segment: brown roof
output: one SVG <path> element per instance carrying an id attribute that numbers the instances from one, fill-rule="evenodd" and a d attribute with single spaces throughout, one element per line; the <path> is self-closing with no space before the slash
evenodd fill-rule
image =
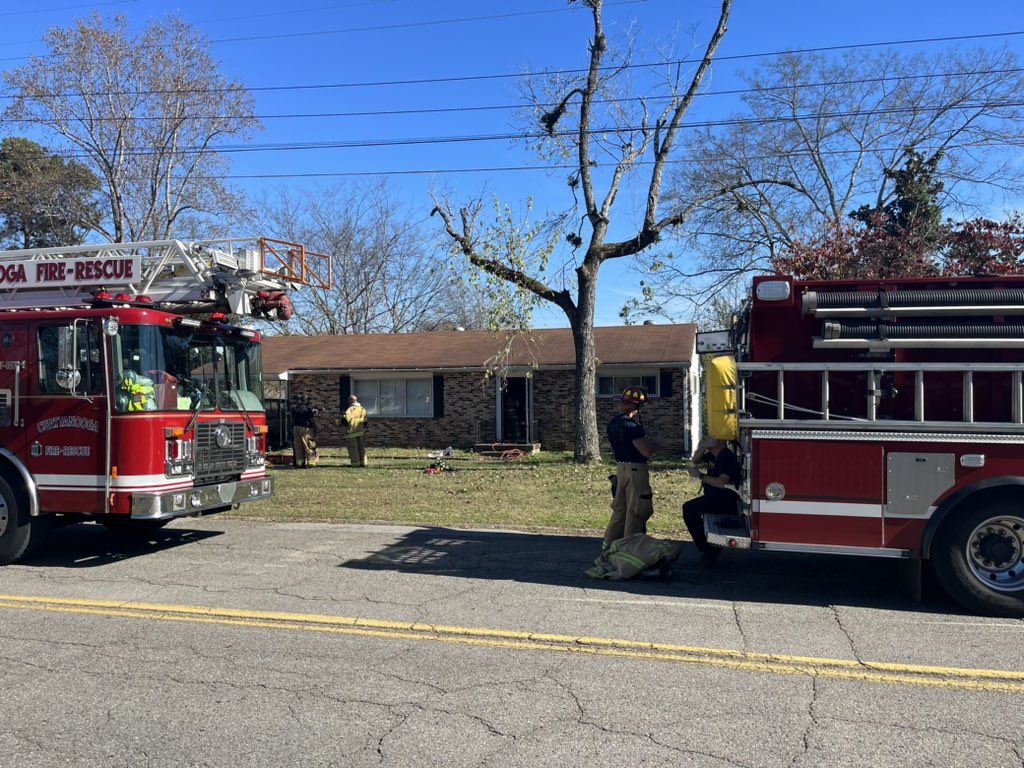
<path id="1" fill-rule="evenodd" d="M 264 373 L 273 376 L 287 371 L 306 370 L 379 370 L 482 369 L 498 349 L 498 341 L 491 333 L 484 331 L 322 336 L 287 336 L 263 337 Z M 694 353 L 696 329 L 692 324 L 603 327 L 595 329 L 597 358 L 603 365 L 647 365 L 689 363 Z M 575 360 L 571 329 L 537 329 L 532 333 L 531 354 L 522 339 L 515 345 L 512 366 L 574 366 Z"/>

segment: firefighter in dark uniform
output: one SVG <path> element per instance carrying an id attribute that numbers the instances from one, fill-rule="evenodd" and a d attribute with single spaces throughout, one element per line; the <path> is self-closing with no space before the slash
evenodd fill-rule
<path id="1" fill-rule="evenodd" d="M 707 540 L 703 516 L 708 513 L 732 516 L 728 520 L 722 521 L 721 525 L 734 524 L 731 518 L 736 516 L 738 496 L 731 488 L 735 488 L 739 478 L 739 464 L 736 455 L 724 440 L 708 437 L 699 446 L 693 456 L 693 466 L 689 471 L 690 475 L 701 482 L 702 495 L 683 503 L 683 518 L 695 546 L 700 554 L 702 563 L 707 566 L 714 565 L 722 551 L 720 547 L 712 545 Z M 702 472 L 697 468 L 701 463 L 708 468 Z"/>
<path id="2" fill-rule="evenodd" d="M 618 397 L 620 413 L 611 419 L 607 426 L 607 435 L 616 460 L 615 484 L 611 518 L 604 535 L 603 545 L 606 549 L 614 540 L 646 532 L 646 523 L 653 513 L 653 493 L 650 485 L 648 459 L 655 451 L 655 441 L 646 434 L 639 417 L 639 411 L 648 398 L 646 391 L 640 387 L 629 387 Z"/>

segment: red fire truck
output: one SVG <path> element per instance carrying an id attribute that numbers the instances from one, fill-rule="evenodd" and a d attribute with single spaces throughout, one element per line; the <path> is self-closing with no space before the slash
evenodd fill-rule
<path id="1" fill-rule="evenodd" d="M 705 367 L 709 429 L 714 437 L 735 442 L 741 461 L 740 516 L 707 516 L 708 541 L 724 547 L 897 558 L 900 576 L 919 593 L 922 561 L 929 561 L 939 584 L 954 599 L 974 611 L 999 615 L 1024 616 L 1024 278 L 917 279 L 828 282 L 762 275 L 753 281 L 752 296 L 729 330 L 699 335 L 698 351 L 719 354 Z"/>
<path id="2" fill-rule="evenodd" d="M 175 240 L 0 252 L 0 565 L 14 562 L 36 546 L 52 523 L 91 519 L 120 530 L 152 530 L 179 516 L 211 513 L 274 495 L 272 481 L 265 472 L 266 420 L 263 405 L 259 332 L 227 323 L 225 314 L 286 319 L 292 311 L 287 291 L 310 283 L 324 287 L 331 270 L 322 257 L 294 244 L 261 239 L 187 242 Z"/>

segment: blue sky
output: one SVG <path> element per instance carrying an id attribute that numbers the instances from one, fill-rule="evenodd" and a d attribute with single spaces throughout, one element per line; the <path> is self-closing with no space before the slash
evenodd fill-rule
<path id="1" fill-rule="evenodd" d="M 565 205 L 564 173 L 550 176 L 541 170 L 454 172 L 458 169 L 490 169 L 537 165 L 536 156 L 506 140 L 416 143 L 399 146 L 295 149 L 295 145 L 312 142 L 340 143 L 501 135 L 516 132 L 513 106 L 519 101 L 516 76 L 526 70 L 582 68 L 586 63 L 585 43 L 592 28 L 586 9 L 557 0 L 423 2 L 419 0 L 295 0 L 287 4 L 265 0 L 187 0 L 174 4 L 152 0 L 82 3 L 71 0 L 16 0 L 0 9 L 0 67 L 15 66 L 44 50 L 39 41 L 49 25 L 65 25 L 95 9 L 105 15 L 123 13 L 137 29 L 149 18 L 175 11 L 205 32 L 225 72 L 256 90 L 257 110 L 267 127 L 253 142 L 294 147 L 286 150 L 245 152 L 232 155 L 233 175 L 264 177 L 280 174 L 328 174 L 320 177 L 240 178 L 234 181 L 248 191 L 337 183 L 386 172 L 404 200 L 429 214 L 431 186 L 447 188 L 465 200 L 486 190 L 514 203 L 532 195 L 540 209 Z M 709 85 L 719 90 L 738 86 L 737 71 L 754 66 L 758 60 L 746 56 L 785 50 L 1024 31 L 1024 4 L 1019 0 L 985 0 L 975 3 L 924 0 L 839 2 L 816 0 L 737 0 Z M 719 3 L 709 0 L 606 0 L 605 29 L 613 36 L 635 23 L 644 39 L 658 44 L 676 31 L 686 40 L 692 29 L 701 46 L 715 21 Z M 603 269 L 597 325 L 616 325 L 623 300 L 636 293 L 639 278 L 623 265 L 612 264 Z M 736 105 L 727 97 L 708 97 L 688 118 L 724 118 Z M 1024 36 L 1018 34 L 961 44 L 1007 47 L 1024 54 Z M 560 312 L 538 316 L 538 325 L 566 326 Z M 932 42 L 903 48 L 936 51 L 953 43 Z M 391 113 L 353 116 L 354 112 Z"/>

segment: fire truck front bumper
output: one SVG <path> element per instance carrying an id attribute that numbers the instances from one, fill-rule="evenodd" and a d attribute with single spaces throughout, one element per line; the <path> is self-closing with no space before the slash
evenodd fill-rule
<path id="1" fill-rule="evenodd" d="M 226 482 L 180 490 L 156 493 L 133 493 L 131 499 L 131 518 L 144 520 L 163 519 L 221 511 L 248 502 L 268 499 L 274 495 L 273 480 L 269 476 L 254 479 Z"/>

